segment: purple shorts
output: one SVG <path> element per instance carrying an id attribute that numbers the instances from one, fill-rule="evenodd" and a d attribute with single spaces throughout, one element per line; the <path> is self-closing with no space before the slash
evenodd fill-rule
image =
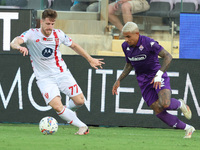
<path id="1" fill-rule="evenodd" d="M 162 76 L 161 89 L 157 89 L 153 88 L 153 84 L 150 84 L 152 80 L 154 77 L 154 75 L 147 76 L 147 75 L 138 76 L 137 78 L 139 86 L 141 90 L 142 95 L 144 99 L 148 106 L 149 106 L 157 100 L 158 100 L 158 95 L 159 91 L 163 89 L 167 89 L 171 90 L 170 83 L 170 78 L 168 77 L 166 71 Z"/>

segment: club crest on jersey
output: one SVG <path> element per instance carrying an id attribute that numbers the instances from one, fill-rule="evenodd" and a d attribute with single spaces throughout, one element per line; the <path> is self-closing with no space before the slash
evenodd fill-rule
<path id="1" fill-rule="evenodd" d="M 50 94 L 46 93 L 43 95 L 48 99 L 49 99 L 49 95 Z"/>
<path id="2" fill-rule="evenodd" d="M 141 44 L 139 47 L 139 48 L 141 52 L 144 48 Z"/>
<path id="3" fill-rule="evenodd" d="M 51 48 L 46 48 L 42 51 L 42 55 L 45 57 L 50 57 L 52 55 L 53 51 Z"/>

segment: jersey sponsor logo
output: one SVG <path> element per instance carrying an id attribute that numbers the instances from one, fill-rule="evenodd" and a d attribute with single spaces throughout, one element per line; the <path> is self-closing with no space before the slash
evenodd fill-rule
<path id="1" fill-rule="evenodd" d="M 131 61 L 139 61 L 144 60 L 148 57 L 144 54 L 142 54 L 131 58 L 129 57 L 127 58 Z"/>
<path id="2" fill-rule="evenodd" d="M 50 57 L 52 55 L 53 51 L 51 48 L 46 48 L 42 51 L 42 55 L 45 57 Z"/>
<path id="3" fill-rule="evenodd" d="M 44 36 L 43 41 L 53 41 L 53 38 L 45 38 Z"/>

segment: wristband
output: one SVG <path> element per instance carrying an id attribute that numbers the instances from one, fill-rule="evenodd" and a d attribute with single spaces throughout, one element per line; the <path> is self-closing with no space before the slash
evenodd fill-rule
<path id="1" fill-rule="evenodd" d="M 163 74 L 163 71 L 159 70 L 158 71 L 155 76 L 154 81 L 155 82 L 161 82 L 161 78 Z"/>

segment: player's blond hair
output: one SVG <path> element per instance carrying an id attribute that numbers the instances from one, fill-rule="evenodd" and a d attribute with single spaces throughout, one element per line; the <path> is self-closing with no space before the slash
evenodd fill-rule
<path id="1" fill-rule="evenodd" d="M 136 23 L 132 22 L 127 22 L 122 29 L 122 33 L 127 32 L 136 33 L 134 32 L 139 32 L 139 29 Z"/>

